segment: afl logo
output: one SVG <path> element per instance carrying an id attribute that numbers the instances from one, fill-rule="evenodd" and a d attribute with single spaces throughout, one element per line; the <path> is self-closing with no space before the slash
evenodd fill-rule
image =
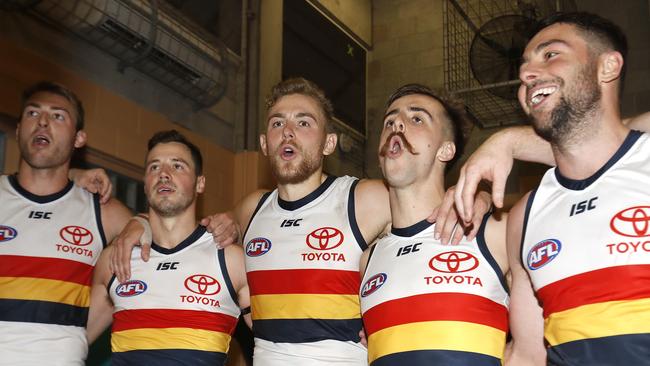
<path id="1" fill-rule="evenodd" d="M 365 297 L 373 293 L 381 287 L 385 283 L 387 279 L 387 275 L 384 273 L 378 273 L 368 279 L 365 283 L 362 288 L 361 297 Z"/>
<path id="2" fill-rule="evenodd" d="M 60 230 L 60 237 L 65 241 L 70 244 L 78 246 L 86 246 L 90 244 L 93 240 L 93 236 L 91 232 L 87 229 L 83 227 L 77 226 L 66 226 Z"/>
<path id="3" fill-rule="evenodd" d="M 0 225 L 0 242 L 4 242 L 13 239 L 17 236 L 17 231 L 13 228 L 8 226 Z"/>
<path id="4" fill-rule="evenodd" d="M 438 254 L 429 260 L 429 267 L 437 272 L 450 273 L 461 273 L 471 271 L 478 267 L 479 263 L 478 259 L 473 255 L 469 253 L 461 251 L 449 251 Z"/>
<path id="5" fill-rule="evenodd" d="M 265 254 L 270 251 L 272 245 L 270 240 L 263 238 L 259 237 L 250 240 L 246 246 L 246 255 L 250 257 L 257 257 Z"/>
<path id="6" fill-rule="evenodd" d="M 561 242 L 556 239 L 548 239 L 540 242 L 534 245 L 529 251 L 527 257 L 527 265 L 530 270 L 536 270 L 546 265 L 554 259 L 560 253 L 561 247 Z"/>
<path id="7" fill-rule="evenodd" d="M 185 287 L 190 291 L 197 294 L 204 295 L 212 295 L 216 294 L 220 291 L 221 287 L 218 281 L 214 278 L 210 276 L 202 274 L 198 274 L 187 277 L 184 283 Z"/>
<path id="8" fill-rule="evenodd" d="M 650 236 L 650 206 L 635 206 L 623 210 L 618 213 L 611 219 L 610 224 L 611 230 L 618 234 L 629 237 L 646 237 Z"/>
<path id="9" fill-rule="evenodd" d="M 311 232 L 306 238 L 306 244 L 311 248 L 317 250 L 330 250 L 335 248 L 341 245 L 343 241 L 344 237 L 341 231 L 336 228 L 330 227 L 322 227 Z"/>
<path id="10" fill-rule="evenodd" d="M 147 288 L 146 283 L 140 280 L 132 280 L 122 283 L 117 286 L 115 291 L 118 296 L 123 297 L 130 297 L 139 295 L 145 292 Z"/>

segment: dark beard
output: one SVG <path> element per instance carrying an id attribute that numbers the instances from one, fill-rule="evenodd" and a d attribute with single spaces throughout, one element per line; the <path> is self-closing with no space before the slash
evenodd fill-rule
<path id="1" fill-rule="evenodd" d="M 599 107 L 602 94 L 597 81 L 594 67 L 586 66 L 576 82 L 575 95 L 565 95 L 561 97 L 558 104 L 551 113 L 550 124 L 544 125 L 535 122 L 531 114 L 531 123 L 535 131 L 538 135 L 556 146 L 561 146 L 573 136 L 575 132 L 580 130 L 583 123 L 588 116 L 592 115 Z M 564 86 L 564 81 L 559 85 Z"/>

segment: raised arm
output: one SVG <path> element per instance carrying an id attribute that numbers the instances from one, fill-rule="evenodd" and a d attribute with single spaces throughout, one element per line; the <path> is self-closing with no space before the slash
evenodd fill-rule
<path id="1" fill-rule="evenodd" d="M 96 193 L 100 195 L 100 203 L 106 203 L 110 199 L 112 192 L 112 184 L 105 170 L 100 168 L 90 169 L 85 170 L 72 168 L 68 172 L 69 179 L 73 181 L 77 185 L 92 193 Z"/>
<path id="2" fill-rule="evenodd" d="M 108 284 L 112 275 L 109 268 L 110 251 L 112 250 L 112 247 L 108 247 L 102 253 L 99 258 L 94 270 L 90 298 L 90 307 L 87 326 L 87 333 L 88 343 L 92 344 L 112 322 L 113 305 L 108 294 Z"/>
<path id="3" fill-rule="evenodd" d="M 522 266 L 520 255 L 523 222 L 525 208 L 528 197 L 528 193 L 511 210 L 508 218 L 507 229 L 507 251 L 512 280 L 510 297 L 509 322 L 512 339 L 507 348 L 505 366 L 541 366 L 546 364 L 546 351 L 544 346 L 543 321 L 542 311 L 534 294 L 528 275 Z"/>

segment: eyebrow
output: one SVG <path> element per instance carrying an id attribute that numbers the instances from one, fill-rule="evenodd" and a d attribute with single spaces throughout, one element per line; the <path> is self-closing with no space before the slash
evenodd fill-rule
<path id="1" fill-rule="evenodd" d="M 186 165 L 190 166 L 189 162 L 182 158 L 172 158 L 171 161 L 174 162 L 181 162 L 185 164 Z M 155 158 L 157 159 L 153 159 L 147 162 L 146 161 L 146 166 L 148 166 L 154 163 L 158 163 L 161 162 L 161 159 Z"/>
<path id="2" fill-rule="evenodd" d="M 431 114 L 425 109 L 420 107 L 407 107 L 408 111 L 425 113 L 432 121 L 433 119 L 433 118 Z M 398 113 L 398 109 L 396 108 L 389 111 L 385 114 L 384 119 L 392 115 L 394 115 Z"/>
<path id="3" fill-rule="evenodd" d="M 300 112 L 296 114 L 296 118 L 307 117 L 311 118 L 315 121 L 318 121 L 316 117 L 311 113 L 307 112 Z M 273 118 L 286 118 L 286 115 L 282 113 L 273 113 L 268 117 L 267 121 L 271 120 Z"/>
<path id="4" fill-rule="evenodd" d="M 62 107 L 55 106 L 51 106 L 50 109 L 55 110 L 63 111 L 67 113 L 68 115 L 72 115 L 71 114 L 66 108 Z M 30 102 L 26 104 L 25 107 L 31 107 L 40 108 L 44 107 L 40 104 L 34 102 Z"/>

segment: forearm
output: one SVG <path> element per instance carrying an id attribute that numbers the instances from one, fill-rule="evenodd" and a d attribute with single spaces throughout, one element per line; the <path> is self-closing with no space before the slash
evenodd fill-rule
<path id="1" fill-rule="evenodd" d="M 502 130 L 494 134 L 488 141 L 496 146 L 501 146 L 510 152 L 514 159 L 524 161 L 540 163 L 552 166 L 556 165 L 550 144 L 535 133 L 532 127 L 525 126 L 513 127 Z"/>

